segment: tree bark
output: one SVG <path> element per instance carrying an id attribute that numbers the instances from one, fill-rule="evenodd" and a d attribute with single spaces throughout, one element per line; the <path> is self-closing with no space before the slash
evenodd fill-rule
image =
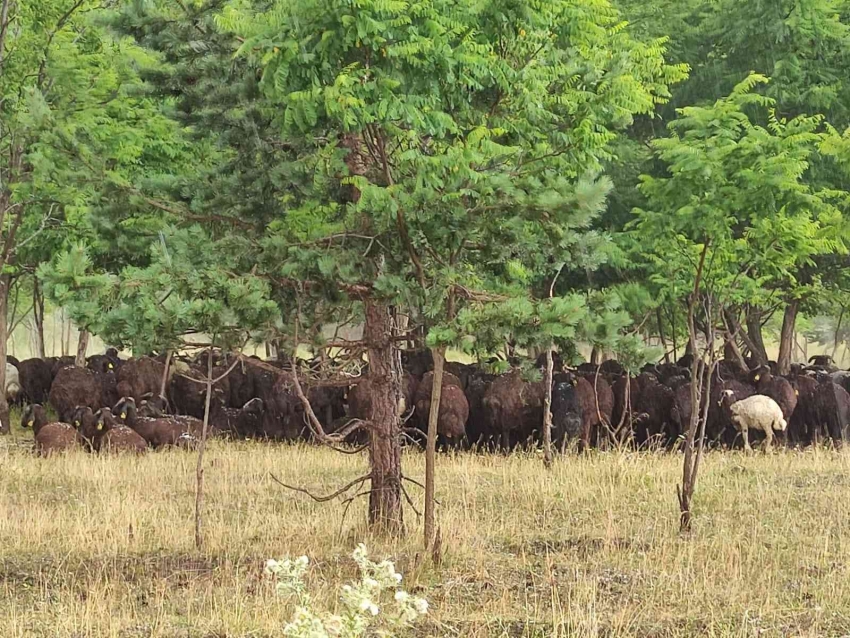
<path id="1" fill-rule="evenodd" d="M 86 355 L 90 338 L 90 333 L 85 329 L 80 329 L 79 333 L 78 344 L 75 361 L 75 366 L 82 368 L 86 366 Z"/>
<path id="2" fill-rule="evenodd" d="M 749 338 L 748 346 L 750 347 L 752 356 L 756 359 L 758 365 L 762 365 L 767 364 L 768 359 L 762 333 L 762 322 L 763 316 L 761 310 L 754 308 L 750 308 L 746 315 L 746 331 Z"/>
<path id="3" fill-rule="evenodd" d="M 10 412 L 5 390 L 6 384 L 7 346 L 8 332 L 7 320 L 9 285 L 11 281 L 9 275 L 0 276 L 0 435 L 10 434 Z"/>
<path id="4" fill-rule="evenodd" d="M 794 334 L 797 314 L 799 307 L 799 300 L 792 300 L 786 306 L 784 314 L 780 337 L 779 355 L 777 361 L 777 373 L 781 375 L 786 375 L 790 373 L 794 342 Z"/>
<path id="5" fill-rule="evenodd" d="M 207 367 L 206 390 L 204 414 L 200 444 L 198 450 L 196 470 L 195 526 L 195 545 L 199 550 L 203 544 L 202 527 L 202 517 L 204 490 L 204 472 L 203 461 L 208 431 L 210 409 L 213 378 L 213 356 L 212 347 L 209 347 L 207 355 Z"/>
<path id="6" fill-rule="evenodd" d="M 544 380 L 545 388 L 543 411 L 543 435 L 544 457 L 544 465 L 547 469 L 551 468 L 553 461 L 552 438 L 552 414 L 551 410 L 553 383 L 553 350 L 551 345 L 547 348 L 546 357 L 546 368 Z"/>
<path id="7" fill-rule="evenodd" d="M 46 355 L 44 333 L 44 314 L 45 310 L 44 297 L 37 277 L 33 277 L 33 308 L 35 352 L 35 357 L 44 359 Z"/>
<path id="8" fill-rule="evenodd" d="M 426 453 L 425 482 L 424 538 L 424 546 L 427 551 L 434 542 L 436 534 L 435 497 L 435 481 L 436 445 L 442 385 L 445 355 L 445 347 L 431 348 L 434 364 L 432 383 L 431 399 L 428 422 Z"/>
<path id="9" fill-rule="evenodd" d="M 386 305 L 368 298 L 364 303 L 364 340 L 366 341 L 372 394 L 371 401 L 373 411 L 369 453 L 371 472 L 371 487 L 369 505 L 369 524 L 376 530 L 394 535 L 402 533 L 404 528 L 401 495 L 401 459 L 399 402 L 401 395 L 401 359 L 392 341 L 392 322 L 390 308 Z"/>

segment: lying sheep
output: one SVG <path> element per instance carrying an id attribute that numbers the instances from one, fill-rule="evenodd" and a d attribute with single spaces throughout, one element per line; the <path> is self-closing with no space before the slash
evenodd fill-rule
<path id="1" fill-rule="evenodd" d="M 785 432 L 787 425 L 780 407 L 772 398 L 762 395 L 754 395 L 731 404 L 730 408 L 732 422 L 742 433 L 745 449 L 751 452 L 752 448 L 749 443 L 748 434 L 749 429 L 760 430 L 765 433 L 765 449 L 769 449 L 772 443 L 774 429 Z"/>
<path id="2" fill-rule="evenodd" d="M 103 408 L 95 414 L 97 435 L 94 440 L 94 448 L 100 452 L 113 452 L 144 453 L 148 448 L 148 444 L 138 433 L 116 420 L 109 408 Z"/>
<path id="3" fill-rule="evenodd" d="M 77 433 L 74 427 L 65 423 L 57 422 L 49 422 L 44 408 L 38 404 L 30 404 L 23 413 L 21 423 L 22 427 L 32 427 L 34 434 L 34 446 L 36 453 L 41 457 L 75 448 L 77 443 Z"/>

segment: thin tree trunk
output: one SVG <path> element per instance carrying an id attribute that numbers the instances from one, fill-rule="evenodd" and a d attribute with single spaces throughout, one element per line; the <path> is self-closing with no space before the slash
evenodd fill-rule
<path id="1" fill-rule="evenodd" d="M 445 347 L 431 348 L 434 364 L 432 383 L 431 399 L 428 422 L 426 453 L 425 482 L 424 540 L 425 549 L 428 550 L 434 542 L 436 536 L 435 493 L 436 445 L 445 355 Z"/>
<path id="2" fill-rule="evenodd" d="M 752 356 L 757 360 L 758 365 L 762 365 L 767 364 L 768 359 L 762 333 L 762 311 L 756 308 L 750 308 L 746 314 L 746 333 L 749 338 L 748 346 L 750 347 Z"/>
<path id="3" fill-rule="evenodd" d="M 676 320 L 675 303 L 672 302 L 670 316 L 671 314 L 671 328 L 673 347 L 673 360 L 678 362 L 678 348 L 677 331 Z"/>
<path id="4" fill-rule="evenodd" d="M 201 439 L 198 451 L 196 470 L 195 526 L 195 545 L 199 550 L 203 544 L 202 527 L 202 516 L 204 489 L 204 473 L 203 460 L 208 432 L 209 418 L 213 378 L 213 357 L 212 346 L 208 350 L 205 405 Z"/>
<path id="5" fill-rule="evenodd" d="M 785 309 L 780 336 L 780 341 L 779 352 L 777 362 L 777 373 L 780 375 L 786 375 L 790 373 L 790 368 L 792 359 L 796 319 L 799 307 L 799 300 L 795 299 L 788 303 Z"/>
<path id="6" fill-rule="evenodd" d="M 546 353 L 546 368 L 544 380 L 545 388 L 543 411 L 543 434 L 544 456 L 544 465 L 547 469 L 552 467 L 553 460 L 552 437 L 552 414 L 551 410 L 553 383 L 553 349 L 550 343 Z"/>
<path id="7" fill-rule="evenodd" d="M 8 327 L 7 322 L 8 299 L 10 279 L 8 275 L 0 276 L 0 435 L 10 434 L 10 413 L 5 391 L 6 385 L 7 341 L 8 336 L 7 331 Z"/>
<path id="8" fill-rule="evenodd" d="M 691 366 L 691 410 L 684 448 L 683 477 L 681 486 L 678 490 L 678 497 L 680 509 L 680 531 L 688 531 L 691 526 L 691 503 L 695 487 L 694 458 L 694 445 L 699 424 L 701 395 L 704 367 L 704 363 L 697 354 L 697 347 L 696 310 L 700 293 L 702 275 L 709 244 L 705 241 L 695 277 L 694 287 L 689 297 L 688 304 L 687 318 L 689 335 L 689 348 L 694 356 Z M 706 321 L 710 321 L 710 317 L 706 317 Z"/>
<path id="9" fill-rule="evenodd" d="M 75 366 L 82 368 L 86 366 L 86 355 L 90 338 L 90 333 L 85 329 L 80 329 L 79 333 L 78 344 L 75 361 Z"/>
<path id="10" fill-rule="evenodd" d="M 38 277 L 33 277 L 33 308 L 34 328 L 35 356 L 43 359 L 46 355 L 44 333 L 44 297 L 39 284 Z"/>
<path id="11" fill-rule="evenodd" d="M 160 385 L 160 393 L 159 393 L 162 398 L 166 398 L 166 392 L 168 381 L 169 375 L 169 371 L 173 354 L 173 350 L 168 350 L 165 363 Z"/>
<path id="12" fill-rule="evenodd" d="M 369 523 L 375 529 L 392 534 L 401 534 L 404 528 L 402 504 L 400 426 L 399 401 L 401 394 L 401 360 L 392 340 L 392 322 L 390 309 L 387 305 L 371 300 L 365 300 L 364 338 L 366 342 L 372 393 L 371 400 L 373 411 L 369 454 L 371 470 L 371 487 L 369 505 Z"/>
<path id="13" fill-rule="evenodd" d="M 595 346 L 593 346 L 590 357 L 590 364 L 595 365 L 599 365 L 599 361 L 600 355 L 599 349 Z"/>
<path id="14" fill-rule="evenodd" d="M 656 315 L 658 330 L 659 337 L 664 351 L 664 357 L 665 363 L 670 363 L 670 354 L 668 350 L 667 342 L 665 337 L 662 316 L 660 305 L 656 310 Z"/>
<path id="15" fill-rule="evenodd" d="M 837 319 L 836 325 L 834 333 L 834 343 L 833 350 L 831 355 L 834 362 L 838 349 L 839 345 L 839 341 L 840 331 L 844 314 L 846 310 L 846 307 L 842 305 L 841 310 Z M 796 344 L 796 331 L 794 336 L 794 340 Z"/>

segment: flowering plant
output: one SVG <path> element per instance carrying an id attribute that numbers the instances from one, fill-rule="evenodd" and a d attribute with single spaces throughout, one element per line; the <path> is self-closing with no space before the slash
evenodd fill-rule
<path id="1" fill-rule="evenodd" d="M 370 560 L 365 545 L 359 544 L 351 556 L 360 570 L 360 581 L 343 586 L 341 593 L 341 613 L 336 614 L 316 611 L 304 581 L 304 577 L 309 567 L 309 560 L 306 555 L 294 560 L 288 559 L 281 561 L 267 560 L 265 572 L 276 579 L 276 592 L 296 598 L 296 609 L 291 620 L 284 628 L 284 636 L 295 638 L 356 638 L 367 634 L 386 637 L 396 636 L 408 628 L 421 616 L 427 613 L 428 605 L 426 600 L 411 595 L 399 588 L 402 578 L 390 560 L 375 563 Z"/>

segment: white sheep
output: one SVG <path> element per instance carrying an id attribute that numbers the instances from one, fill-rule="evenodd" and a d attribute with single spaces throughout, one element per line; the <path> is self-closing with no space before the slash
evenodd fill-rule
<path id="1" fill-rule="evenodd" d="M 762 395 L 754 395 L 747 398 L 737 401 L 730 406 L 731 420 L 742 433 L 745 449 L 751 451 L 752 449 L 748 441 L 748 429 L 761 430 L 766 434 L 765 449 L 770 449 L 773 438 L 773 430 L 785 431 L 787 425 L 780 407 L 772 398 Z M 731 395 L 731 391 L 727 389 L 726 394 Z"/>
<path id="2" fill-rule="evenodd" d="M 6 383 L 5 394 L 8 402 L 16 402 L 21 394 L 22 390 L 20 382 L 18 369 L 10 363 L 6 363 Z"/>

